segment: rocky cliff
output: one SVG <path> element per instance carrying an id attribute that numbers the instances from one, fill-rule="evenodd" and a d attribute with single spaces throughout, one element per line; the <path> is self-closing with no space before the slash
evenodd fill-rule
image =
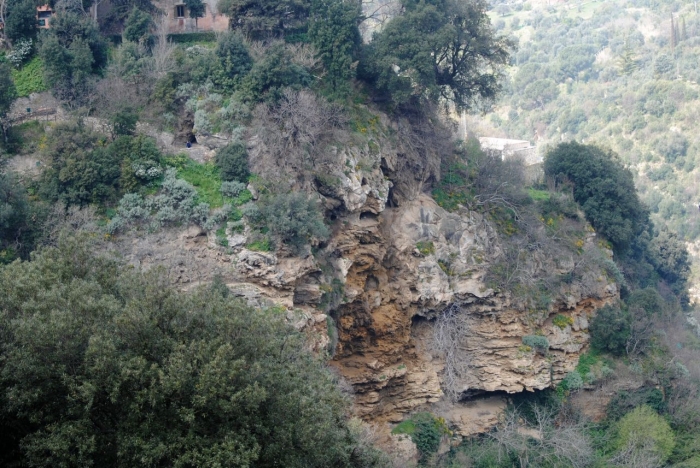
<path id="1" fill-rule="evenodd" d="M 484 430 L 495 422 L 507 393 L 544 389 L 558 383 L 576 366 L 579 356 L 588 346 L 588 323 L 598 307 L 618 296 L 616 285 L 595 267 L 576 277 L 570 275 L 578 264 L 575 253 L 563 258 L 541 249 L 519 253 L 531 266 L 531 278 L 546 270 L 570 278 L 551 288 L 549 300 L 536 307 L 490 281 L 488 273 L 499 262 L 503 262 L 508 236 L 499 233 L 492 221 L 482 214 L 464 209 L 456 213 L 444 211 L 424 190 L 425 172 L 406 162 L 400 142 L 386 140 L 345 147 L 316 171 L 325 173 L 324 184 L 310 176 L 296 188 L 315 192 L 333 223 L 329 241 L 301 255 L 280 249 L 276 252 L 257 252 L 246 249 L 247 233 L 228 233 L 228 247 L 217 246 L 214 236 L 196 228 L 147 234 L 115 242 L 115 248 L 131 262 L 141 266 L 166 265 L 177 283 L 187 287 L 219 277 L 238 295 L 255 304 L 283 306 L 296 328 L 308 330 L 315 350 L 329 349 L 332 354 L 331 364 L 353 389 L 356 411 L 364 419 L 378 423 L 400 421 L 407 413 L 425 408 L 443 416 L 463 436 Z M 545 336 L 550 349 L 536 349 L 523 343 L 524 335 Z M 595 245 L 595 235 L 589 232 L 580 251 Z M 266 151 L 252 137 L 251 154 Z"/>

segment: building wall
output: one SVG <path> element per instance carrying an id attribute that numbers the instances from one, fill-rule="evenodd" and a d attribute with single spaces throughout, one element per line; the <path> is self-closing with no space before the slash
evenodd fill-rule
<path id="1" fill-rule="evenodd" d="M 229 21 L 228 17 L 223 15 L 218 12 L 218 0 L 203 0 L 206 6 L 206 11 L 204 16 L 195 22 L 195 19 L 189 17 L 189 12 L 185 6 L 184 9 L 185 13 L 183 18 L 178 18 L 176 13 L 178 4 L 184 6 L 181 1 L 175 0 L 158 0 L 153 2 L 155 6 L 161 10 L 166 16 L 168 20 L 168 33 L 175 33 L 197 32 L 220 31 L 227 31 L 229 26 Z"/>

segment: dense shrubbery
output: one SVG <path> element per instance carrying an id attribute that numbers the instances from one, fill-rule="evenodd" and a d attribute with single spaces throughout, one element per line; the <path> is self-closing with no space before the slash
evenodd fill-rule
<path id="1" fill-rule="evenodd" d="M 595 348 L 609 352 L 615 355 L 621 355 L 625 352 L 626 346 L 630 333 L 630 316 L 627 311 L 618 306 L 612 305 L 606 305 L 598 310 L 590 326 L 591 343 Z"/>
<path id="2" fill-rule="evenodd" d="M 247 182 L 249 176 L 248 155 L 245 144 L 240 142 L 233 142 L 217 151 L 216 158 L 216 163 L 221 172 L 222 180 L 229 181 Z"/>
<path id="3" fill-rule="evenodd" d="M 627 250 L 635 237 L 648 227 L 648 210 L 643 206 L 638 197 L 631 172 L 616 160 L 616 156 L 597 147 L 575 143 L 562 143 L 548 153 L 545 162 L 545 174 L 563 184 L 571 183 L 575 200 L 579 203 L 593 227 L 610 241 L 618 251 Z"/>
<path id="4" fill-rule="evenodd" d="M 300 249 L 313 241 L 323 241 L 329 236 L 330 232 L 324 221 L 323 214 L 318 202 L 304 193 L 284 193 L 276 195 L 271 195 L 261 199 L 256 205 L 252 205 L 244 212 L 251 224 L 259 228 L 266 229 L 284 243 L 289 245 L 296 249 Z"/>
<path id="5" fill-rule="evenodd" d="M 158 272 L 143 274 L 89 254 L 86 239 L 63 241 L 58 249 L 43 249 L 31 262 L 15 263 L 0 270 L 0 410 L 0 429 L 4 435 L 0 463 L 6 466 L 130 466 L 161 465 L 174 466 L 327 467 L 376 466 L 380 458 L 369 447 L 360 445 L 355 432 L 345 423 L 346 402 L 336 388 L 334 377 L 307 351 L 304 335 L 293 330 L 277 312 L 251 309 L 216 288 L 202 288 L 189 293 L 176 292 Z"/>

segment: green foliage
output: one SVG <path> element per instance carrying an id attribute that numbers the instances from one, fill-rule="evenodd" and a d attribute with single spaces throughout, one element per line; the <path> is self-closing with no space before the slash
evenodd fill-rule
<path id="1" fill-rule="evenodd" d="M 124 25 L 123 36 L 126 41 L 136 42 L 136 43 L 140 42 L 146 38 L 152 25 L 152 20 L 150 15 L 137 8 L 134 8 L 129 15 Z"/>
<path id="2" fill-rule="evenodd" d="M 393 434 L 400 434 L 413 435 L 416 430 L 416 424 L 412 419 L 408 419 L 398 424 L 391 432 Z"/>
<path id="3" fill-rule="evenodd" d="M 45 77 L 46 82 L 52 89 L 56 97 L 74 105 L 82 105 L 87 98 L 89 91 L 89 76 L 97 73 L 107 65 L 107 44 L 100 34 L 93 20 L 78 13 L 65 9 L 60 9 L 51 17 L 51 28 L 42 35 L 40 51 L 40 55 L 44 63 Z"/>
<path id="4" fill-rule="evenodd" d="M 560 384 L 561 388 L 566 391 L 575 391 L 581 389 L 583 386 L 583 379 L 581 375 L 578 371 L 572 371 L 567 374 Z"/>
<path id="5" fill-rule="evenodd" d="M 131 109 L 124 109 L 115 113 L 110 120 L 113 128 L 113 134 L 116 136 L 133 135 L 135 131 L 138 120 L 138 113 Z"/>
<path id="6" fill-rule="evenodd" d="M 21 68 L 12 70 L 12 77 L 19 97 L 26 97 L 33 93 L 41 92 L 47 89 L 44 79 L 44 73 L 43 62 L 40 57 L 35 56 L 28 62 L 24 64 Z"/>
<path id="7" fill-rule="evenodd" d="M 293 30 L 306 24 L 311 4 L 310 0 L 220 0 L 218 7 L 220 12 L 236 20 L 233 26 L 249 36 L 260 38 L 271 36 L 282 36 L 287 31 Z"/>
<path id="8" fill-rule="evenodd" d="M 11 71 L 9 67 L 6 63 L 0 63 L 0 118 L 4 117 L 9 111 L 13 103 L 17 96 L 17 91 L 14 83 L 12 79 Z"/>
<path id="9" fill-rule="evenodd" d="M 358 457 L 358 440 L 346 423 L 347 402 L 336 388 L 336 379 L 306 348 L 305 336 L 286 324 L 284 314 L 254 310 L 217 288 L 206 287 L 187 293 L 177 292 L 158 269 L 146 275 L 90 254 L 85 239 L 61 241 L 58 249 L 44 249 L 30 262 L 17 262 L 0 270 L 0 340 L 3 358 L 0 365 L 0 423 L 11 458 L 4 452 L 2 458 L 12 466 L 137 466 L 362 467 L 378 465 Z"/>
<path id="10" fill-rule="evenodd" d="M 6 252 L 5 256 L 10 256 L 4 260 L 0 259 L 0 264 L 7 262 L 7 260 L 13 260 L 14 255 L 8 255 L 12 252 L 7 251 L 8 248 L 14 248 L 12 244 L 21 239 L 22 230 L 26 228 L 30 212 L 29 203 L 26 192 L 24 188 L 12 173 L 0 174 L 0 252 Z"/>
<path id="11" fill-rule="evenodd" d="M 563 330 L 564 329 L 568 326 L 572 326 L 574 322 L 572 317 L 561 314 L 557 314 L 553 319 L 553 324 Z"/>
<path id="12" fill-rule="evenodd" d="M 597 349 L 609 352 L 614 355 L 621 355 L 625 352 L 627 341 L 629 338 L 631 330 L 631 317 L 627 310 L 625 310 L 615 305 L 607 305 L 597 310 L 596 315 L 591 322 L 589 330 L 591 337 L 591 345 Z"/>
<path id="13" fill-rule="evenodd" d="M 257 204 L 259 208 L 259 219 L 249 216 L 249 220 L 255 225 L 268 228 L 271 235 L 279 237 L 281 241 L 297 249 L 304 247 L 314 240 L 322 241 L 328 238 L 330 232 L 324 221 L 323 215 L 320 207 L 315 199 L 310 198 L 304 193 L 295 192 L 263 197 Z"/>
<path id="14" fill-rule="evenodd" d="M 374 83 L 377 90 L 398 105 L 415 102 L 416 97 L 428 99 L 435 102 L 444 98 L 454 103 L 458 109 L 474 109 L 492 102 L 500 87 L 501 70 L 508 62 L 510 44 L 506 39 L 494 36 L 484 2 L 479 0 L 471 2 L 458 2 L 451 0 L 433 0 L 428 2 L 403 1 L 404 10 L 401 15 L 395 17 L 374 37 L 361 64 L 364 77 Z"/>
<path id="15" fill-rule="evenodd" d="M 449 433 L 444 420 L 441 418 L 437 418 L 428 412 L 413 414 L 410 419 L 404 421 L 398 425 L 392 430 L 392 434 L 404 434 L 409 435 L 415 444 L 421 457 L 421 461 L 424 462 L 433 454 L 437 452 L 443 435 Z"/>
<path id="16" fill-rule="evenodd" d="M 620 391 L 615 394 L 608 404 L 606 410 L 606 418 L 610 421 L 618 421 L 634 409 L 643 405 L 651 408 L 658 413 L 665 411 L 667 404 L 665 395 L 659 388 L 643 387 L 639 389 L 627 391 Z"/>
<path id="17" fill-rule="evenodd" d="M 31 0 L 20 0 L 22 1 L 7 2 L 7 10 L 5 18 L 4 31 L 5 37 L 13 44 L 23 39 L 32 39 L 36 37 L 37 28 L 36 11 L 37 2 Z"/>
<path id="18" fill-rule="evenodd" d="M 199 18 L 204 17 L 206 10 L 205 4 L 200 0 L 183 0 L 188 10 L 190 17 L 195 18 L 195 22 Z"/>
<path id="19" fill-rule="evenodd" d="M 99 202 L 115 198 L 117 194 L 117 187 L 120 176 L 120 161 L 114 153 L 105 150 L 103 137 L 75 124 L 66 123 L 55 126 L 48 138 L 49 144 L 46 150 L 48 167 L 43 171 L 39 192 L 50 201 L 62 200 L 66 205 L 82 205 Z"/>
<path id="20" fill-rule="evenodd" d="M 209 205 L 210 207 L 215 208 L 223 206 L 224 201 L 221 191 L 222 180 L 219 168 L 215 165 L 211 163 L 206 163 L 202 164 L 194 161 L 188 159 L 185 165 L 177 170 L 178 177 L 192 184 L 196 190 L 199 200 Z"/>
<path id="21" fill-rule="evenodd" d="M 329 88 L 330 94 L 339 97 L 345 97 L 350 91 L 350 85 L 355 76 L 355 68 L 353 64 L 361 43 L 361 38 L 358 28 L 358 19 L 361 15 L 361 5 L 356 2 L 345 0 L 312 0 L 311 15 L 308 32 L 308 36 L 318 51 L 327 73 L 324 77 L 324 81 Z"/>
<path id="22" fill-rule="evenodd" d="M 229 87 L 233 88 L 240 80 L 244 76 L 249 72 L 253 65 L 253 61 L 245 44 L 243 38 L 239 33 L 230 31 L 224 34 L 217 40 L 216 54 L 221 64 L 225 77 L 224 83 Z"/>
<path id="23" fill-rule="evenodd" d="M 270 241 L 267 237 L 262 239 L 258 239 L 246 245 L 246 248 L 253 251 L 268 252 L 272 250 L 272 246 Z"/>
<path id="24" fill-rule="evenodd" d="M 649 214 L 638 198 L 631 172 L 619 162 L 614 154 L 594 146 L 575 143 L 562 143 L 549 152 L 546 157 L 544 167 L 546 176 L 563 181 L 569 181 L 573 187 L 574 198 L 581 206 L 587 218 L 594 228 L 608 239 L 619 252 L 627 249 L 635 237 L 649 226 L 648 218 Z"/>
<path id="25" fill-rule="evenodd" d="M 417 242 L 416 247 L 421 254 L 424 255 L 429 255 L 435 253 L 435 247 L 433 242 L 431 241 L 421 241 Z"/>
<path id="26" fill-rule="evenodd" d="M 233 142 L 222 148 L 217 151 L 215 161 L 221 173 L 221 178 L 226 181 L 230 181 L 247 182 L 250 175 L 248 163 L 248 156 L 247 149 L 244 143 L 240 142 Z"/>
<path id="27" fill-rule="evenodd" d="M 660 462 L 663 463 L 668 459 L 672 452 L 675 445 L 675 436 L 669 424 L 651 408 L 649 406 L 643 405 L 633 410 L 622 418 L 617 425 L 618 437 L 616 443 L 618 449 L 623 449 L 630 445 L 639 450 L 648 450 L 659 458 Z"/>
<path id="28" fill-rule="evenodd" d="M 549 351 L 549 343 L 546 337 L 538 335 L 526 335 L 522 337 L 522 342 L 524 345 L 538 350 L 538 351 L 543 353 Z"/>
<path id="29" fill-rule="evenodd" d="M 271 46 L 263 58 L 256 62 L 241 84 L 241 91 L 248 100 L 274 102 L 278 101 L 284 88 L 300 89 L 311 85 L 313 79 L 309 71 L 297 64 L 292 62 L 291 57 L 282 44 Z"/>

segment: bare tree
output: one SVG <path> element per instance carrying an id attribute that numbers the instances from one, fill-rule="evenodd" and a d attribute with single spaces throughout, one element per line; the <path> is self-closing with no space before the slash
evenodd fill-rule
<path id="1" fill-rule="evenodd" d="M 630 335 L 626 343 L 626 351 L 628 356 L 634 356 L 645 353 L 649 349 L 656 325 L 644 310 L 636 308 L 630 311 L 632 318 L 630 329 Z"/>
<path id="2" fill-rule="evenodd" d="M 517 409 L 505 413 L 497 430 L 487 434 L 496 442 L 499 458 L 505 458 L 510 454 L 517 456 L 521 468 L 562 464 L 576 468 L 583 468 L 589 466 L 594 460 L 594 451 L 584 431 L 585 427 L 583 422 L 572 419 L 557 421 L 557 412 L 551 408 L 540 406 L 532 406 L 533 417 L 531 421 L 526 420 Z"/>
<path id="3" fill-rule="evenodd" d="M 443 390 L 452 400 L 457 401 L 465 390 L 464 383 L 469 371 L 469 360 L 466 345 L 467 336 L 470 326 L 470 319 L 468 313 L 462 312 L 458 304 L 453 304 L 438 315 L 433 328 L 433 349 L 442 355 L 445 360 L 445 367 L 443 371 Z"/>
<path id="4" fill-rule="evenodd" d="M 628 442 L 626 446 L 619 451 L 616 455 L 609 460 L 612 466 L 623 468 L 660 468 L 663 464 L 657 453 L 654 441 L 648 438 L 638 438 L 632 437 Z"/>
<path id="5" fill-rule="evenodd" d="M 176 48 L 172 42 L 168 40 L 168 25 L 166 15 L 161 15 L 155 22 L 155 43 L 151 49 L 151 56 L 146 65 L 148 75 L 157 81 L 171 71 L 175 70 L 175 64 L 172 56 Z"/>
<path id="6" fill-rule="evenodd" d="M 277 105 L 259 105 L 254 112 L 258 133 L 263 139 L 276 167 L 292 167 L 301 168 L 308 164 L 315 166 L 319 163 L 327 142 L 336 130 L 340 129 L 345 122 L 345 116 L 340 107 L 329 103 L 308 90 L 295 91 L 287 88 L 283 93 L 283 97 Z"/>

